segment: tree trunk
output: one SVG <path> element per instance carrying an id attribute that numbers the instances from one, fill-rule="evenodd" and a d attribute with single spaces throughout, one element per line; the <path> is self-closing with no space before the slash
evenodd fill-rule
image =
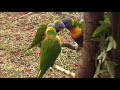
<path id="1" fill-rule="evenodd" d="M 120 12 L 113 12 L 112 15 L 112 35 L 116 41 L 117 45 L 117 48 L 116 49 L 112 51 L 112 60 L 116 62 L 118 64 L 115 68 L 115 78 L 120 78 Z"/>
<path id="2" fill-rule="evenodd" d="M 80 61 L 79 66 L 76 71 L 75 76 L 75 78 L 92 78 L 94 76 L 96 68 L 95 67 L 95 60 L 96 52 L 98 51 L 96 46 L 95 42 L 92 41 L 91 38 L 94 31 L 99 24 L 98 21 L 103 20 L 104 13 L 102 12 L 87 12 L 85 13 L 84 14 L 85 28 L 84 35 L 84 39 L 82 51 L 82 55 L 81 57 L 82 59 Z"/>

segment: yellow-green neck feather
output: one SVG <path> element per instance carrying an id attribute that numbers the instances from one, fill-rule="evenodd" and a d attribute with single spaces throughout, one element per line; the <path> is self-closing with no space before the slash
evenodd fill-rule
<path id="1" fill-rule="evenodd" d="M 74 26 L 74 22 L 75 23 L 73 18 L 71 18 L 72 26 Z"/>
<path id="2" fill-rule="evenodd" d="M 54 27 L 49 27 L 46 29 L 46 33 L 51 30 L 54 30 L 55 33 L 56 31 Z"/>
<path id="3" fill-rule="evenodd" d="M 54 20 L 53 22 L 54 24 L 59 20 Z"/>

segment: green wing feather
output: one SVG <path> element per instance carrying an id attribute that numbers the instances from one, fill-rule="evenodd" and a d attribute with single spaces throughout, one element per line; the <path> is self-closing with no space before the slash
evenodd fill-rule
<path id="1" fill-rule="evenodd" d="M 42 36 L 43 36 L 45 31 L 47 27 L 47 25 L 45 24 L 41 24 L 43 25 L 39 25 L 41 26 L 39 27 L 35 36 L 34 39 L 31 44 L 27 49 L 28 50 L 38 45 L 41 46 L 40 43 L 41 39 L 42 41 Z"/>
<path id="2" fill-rule="evenodd" d="M 75 27 L 79 26 L 81 29 L 83 33 L 84 31 L 84 24 L 77 21 L 73 19 L 71 19 L 71 20 L 73 27 Z"/>
<path id="3" fill-rule="evenodd" d="M 83 23 L 77 22 L 79 21 L 74 21 L 74 27 L 78 26 L 82 29 L 84 29 L 84 27 Z"/>
<path id="4" fill-rule="evenodd" d="M 46 37 L 42 42 L 41 48 L 40 61 L 40 68 L 39 69 L 40 73 L 39 73 L 38 77 L 42 77 L 46 72 L 49 68 L 50 67 L 52 67 L 56 59 L 61 51 L 60 43 L 59 42 L 58 38 L 54 37 L 52 39 L 49 35 L 49 37 Z"/>

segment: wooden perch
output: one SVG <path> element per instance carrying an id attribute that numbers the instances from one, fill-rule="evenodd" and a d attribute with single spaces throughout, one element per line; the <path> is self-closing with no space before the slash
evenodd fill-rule
<path id="1" fill-rule="evenodd" d="M 26 14 L 21 16 L 18 18 L 12 21 L 13 22 L 20 19 L 29 15 L 33 14 L 35 12 L 30 12 Z"/>
<path id="2" fill-rule="evenodd" d="M 30 12 L 26 14 L 21 16 L 20 18 L 19 16 L 19 19 L 25 17 L 34 13 L 35 12 Z"/>
<path id="3" fill-rule="evenodd" d="M 71 71 L 65 70 L 66 69 L 59 67 L 61 66 L 55 65 L 52 67 L 62 72 L 64 72 L 64 73 L 73 77 L 75 77 L 75 73 L 69 72 Z"/>
<path id="4" fill-rule="evenodd" d="M 71 44 L 67 43 L 62 43 L 61 47 L 66 47 L 73 50 L 77 50 L 77 51 L 81 50 L 81 47 L 77 46 L 72 46 Z"/>

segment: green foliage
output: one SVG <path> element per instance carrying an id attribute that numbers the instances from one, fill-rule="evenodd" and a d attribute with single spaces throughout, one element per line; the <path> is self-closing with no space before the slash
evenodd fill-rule
<path id="1" fill-rule="evenodd" d="M 102 63 L 106 58 L 107 54 L 105 50 L 101 51 L 101 52 L 97 58 L 98 60 L 102 60 Z"/>
<path id="2" fill-rule="evenodd" d="M 100 67 L 104 66 L 109 74 L 111 78 L 114 78 L 114 68 L 116 64 L 111 60 L 110 59 L 108 55 L 108 54 L 112 49 L 116 49 L 116 43 L 113 37 L 109 35 L 109 34 L 111 27 L 110 18 L 111 20 L 111 13 L 107 13 L 109 14 L 105 15 L 104 20 L 99 22 L 101 25 L 98 27 L 97 27 L 92 36 L 93 38 L 92 40 L 96 41 L 98 44 L 99 50 L 97 54 L 96 55 L 96 59 L 98 63 L 96 68 L 96 72 L 94 77 L 98 77 L 96 76 L 100 74 L 100 71 L 104 70 L 103 69 L 103 68 L 101 69 Z"/>
<path id="3" fill-rule="evenodd" d="M 110 26 L 108 22 L 101 21 L 100 24 L 101 24 L 95 31 L 92 36 L 94 39 L 94 37 L 98 37 L 99 35 L 104 34 L 105 35 L 109 29 Z"/>
<path id="4" fill-rule="evenodd" d="M 106 59 L 105 64 L 106 68 L 108 72 L 109 73 L 111 78 L 114 78 L 114 69 L 117 64 L 116 63 L 112 61 L 107 61 Z"/>
<path id="5" fill-rule="evenodd" d="M 110 42 L 109 41 L 108 47 L 106 51 L 110 51 L 113 47 L 113 49 L 116 49 L 116 43 L 113 37 L 112 36 L 108 36 L 110 37 L 108 38 Z"/>
<path id="6" fill-rule="evenodd" d="M 109 12 L 104 16 L 104 20 L 106 20 L 110 21 L 112 17 L 112 13 L 110 12 Z"/>

